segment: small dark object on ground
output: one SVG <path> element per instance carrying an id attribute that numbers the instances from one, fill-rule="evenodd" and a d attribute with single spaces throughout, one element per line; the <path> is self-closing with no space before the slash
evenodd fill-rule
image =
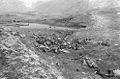
<path id="1" fill-rule="evenodd" d="M 107 77 L 115 77 L 113 71 L 111 70 L 106 71 L 109 73 L 104 74 L 106 73 L 104 73 L 99 69 L 97 70 L 95 70 L 95 74 L 99 75 L 104 78 Z"/>
<path id="2" fill-rule="evenodd" d="M 87 26 L 85 25 L 80 25 L 81 28 L 87 28 Z"/>

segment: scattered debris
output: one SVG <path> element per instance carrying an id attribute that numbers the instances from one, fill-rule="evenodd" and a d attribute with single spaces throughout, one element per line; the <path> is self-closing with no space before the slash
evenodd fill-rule
<path id="1" fill-rule="evenodd" d="M 90 57 L 86 56 L 82 59 L 84 59 L 84 64 L 86 64 L 89 68 L 93 68 L 96 69 L 94 68 L 98 69 L 98 65 L 96 64 L 96 60 L 95 60 Z"/>
<path id="2" fill-rule="evenodd" d="M 43 51 L 44 47 L 45 49 L 49 49 L 48 53 L 49 52 L 51 52 L 57 54 L 69 53 L 71 52 L 67 50 L 68 46 L 67 39 L 67 35 L 73 34 L 70 32 L 64 32 L 66 33 L 59 32 L 59 34 L 54 34 L 48 35 L 50 34 L 36 35 L 34 34 L 36 41 L 40 46 L 38 46 L 41 50 L 41 47 Z M 42 44 L 42 47 L 41 46 Z"/>
<path id="3" fill-rule="evenodd" d="M 91 48 L 93 46 L 97 47 L 95 46 L 99 45 L 106 46 L 110 46 L 108 42 L 107 41 L 105 42 L 101 41 L 101 42 L 98 41 L 97 43 L 94 39 L 88 38 L 89 37 L 82 39 L 84 38 L 71 39 L 73 40 L 68 42 L 68 36 L 73 34 L 73 31 L 70 31 L 66 30 L 68 31 L 59 31 L 56 33 L 49 34 L 45 33 L 41 34 L 37 33 L 39 34 L 33 34 L 34 37 L 36 41 L 39 45 L 43 45 L 45 47 L 36 46 L 38 47 L 43 51 L 47 52 L 46 48 L 47 49 L 49 49 L 49 53 L 50 52 L 57 54 L 60 54 L 69 53 L 71 52 L 67 50 L 71 50 L 78 51 L 76 50 L 86 49 L 86 47 Z"/>
<path id="4" fill-rule="evenodd" d="M 113 72 L 116 77 L 120 77 L 120 69 L 115 69 L 117 70 L 113 70 Z"/>

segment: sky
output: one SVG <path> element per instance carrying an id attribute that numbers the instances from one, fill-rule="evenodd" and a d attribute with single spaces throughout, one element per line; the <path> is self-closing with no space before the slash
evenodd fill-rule
<path id="1" fill-rule="evenodd" d="M 47 2 L 51 0 L 20 0 L 22 3 L 23 1 L 23 3 L 26 7 L 31 8 L 38 2 Z"/>
<path id="2" fill-rule="evenodd" d="M 104 7 L 104 6 L 107 6 L 108 3 L 110 3 L 110 2 L 113 3 L 114 5 L 120 5 L 120 0 L 87 0 L 90 3 L 90 5 L 92 5 L 93 7 L 98 6 L 98 7 Z M 41 2 L 41 3 L 43 2 L 44 4 L 45 2 L 50 2 L 51 1 L 52 2 L 52 1 L 58 1 L 58 2 L 63 0 L 18 0 L 24 3 L 23 3 L 26 7 L 28 7 L 28 8 L 33 8 L 36 5 L 37 2 Z M 118 2 L 119 1 L 119 4 L 116 4 L 116 2 Z M 64 1 L 70 1 L 70 0 L 64 0 Z M 81 0 L 81 1 L 85 1 L 85 0 Z M 79 1 L 80 1 L 80 0 Z M 114 4 L 115 3 L 115 4 Z"/>
<path id="3" fill-rule="evenodd" d="M 87 4 L 89 4 L 88 8 L 89 7 L 90 9 L 90 7 L 94 8 L 98 8 L 98 7 L 100 8 L 108 6 L 110 7 L 113 6 L 118 6 L 118 4 L 120 8 L 120 0 L 0 0 L 0 12 L 5 11 L 30 11 L 28 10 L 32 11 L 30 10 L 44 11 L 49 13 L 50 11 L 54 13 L 61 11 L 63 11 L 67 10 L 67 8 L 70 10 L 74 11 L 74 8 L 77 12 L 77 8 L 79 10 L 83 8 L 84 9 L 85 9 Z"/>
<path id="4" fill-rule="evenodd" d="M 36 2 L 40 3 L 44 3 L 49 1 L 51 0 L 0 0 L 0 13 L 3 12 L 19 12 L 17 11 L 21 12 L 25 12 L 31 10 L 33 10 L 35 5 L 38 3 Z"/>

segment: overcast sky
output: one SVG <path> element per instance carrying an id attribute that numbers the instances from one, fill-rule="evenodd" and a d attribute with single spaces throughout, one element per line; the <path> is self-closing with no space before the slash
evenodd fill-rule
<path id="1" fill-rule="evenodd" d="M 100 7 L 104 7 L 109 6 L 109 7 L 113 6 L 117 6 L 120 5 L 120 0 L 0 0 L 0 12 L 9 11 L 18 11 L 22 12 L 31 10 L 35 10 L 40 11 L 38 10 L 42 11 L 46 10 L 46 11 L 50 10 L 54 12 L 54 10 L 55 8 L 57 12 L 58 10 L 62 11 L 67 8 L 68 8 L 72 7 L 70 6 L 75 7 L 73 6 L 81 8 L 85 7 L 85 9 L 88 3 L 89 6 L 88 7 L 96 8 Z"/>
<path id="2" fill-rule="evenodd" d="M 25 11 L 32 10 L 35 4 L 39 1 L 39 3 L 42 3 L 50 1 L 48 0 L 0 0 L 0 12 L 9 11 L 19 11 L 24 12 Z"/>

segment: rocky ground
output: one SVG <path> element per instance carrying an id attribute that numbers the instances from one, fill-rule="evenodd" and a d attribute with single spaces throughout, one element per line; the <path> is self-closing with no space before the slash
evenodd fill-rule
<path id="1" fill-rule="evenodd" d="M 35 27 L 31 28 L 25 24 L 25 28 L 8 26 L 0 26 L 0 79 L 120 79 L 120 61 L 119 63 L 120 57 L 119 53 L 120 51 L 120 45 L 119 38 L 120 40 L 119 27 L 119 18 L 116 19 L 117 15 L 108 13 L 101 11 L 97 13 L 93 11 L 90 15 L 91 20 L 90 23 L 92 25 L 86 24 L 88 25 L 75 25 L 78 19 L 75 20 L 77 17 L 70 19 L 72 17 L 68 18 L 59 19 L 55 20 L 54 18 L 56 24 L 55 25 L 63 20 L 63 24 L 70 23 L 73 23 L 73 26 L 80 27 L 80 29 L 71 29 L 70 31 L 70 28 L 66 29 L 56 29 L 50 26 L 49 28 L 39 28 L 41 27 L 39 25 Z M 16 19 L 10 22 L 14 21 L 16 24 Z M 20 25 L 21 22 L 17 21 Z M 112 25 L 116 24 L 114 27 Z M 62 25 L 65 26 L 67 25 Z"/>
<path id="2" fill-rule="evenodd" d="M 94 37 L 88 37 L 84 35 L 80 37 L 80 32 L 73 30 L 59 30 L 39 29 L 31 29 L 25 28 L 27 29 L 19 28 L 15 28 L 1 27 L 0 30 L 0 66 L 1 70 L 0 77 L 2 79 L 119 79 L 120 72 L 119 67 L 120 66 L 119 59 L 120 59 L 119 52 L 119 45 L 118 45 L 114 43 L 109 39 L 105 39 L 99 40 Z"/>

